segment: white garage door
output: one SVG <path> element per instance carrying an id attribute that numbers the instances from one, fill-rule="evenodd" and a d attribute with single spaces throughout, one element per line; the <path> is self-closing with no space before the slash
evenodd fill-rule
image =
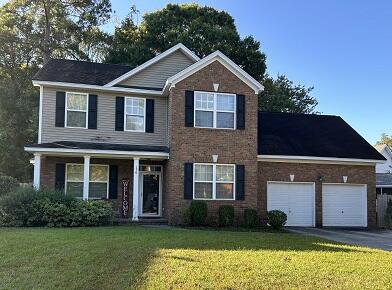
<path id="1" fill-rule="evenodd" d="M 367 190 L 366 185 L 342 184 L 323 184 L 322 189 L 323 220 L 323 226 L 335 226 L 358 227 L 367 227 Z"/>
<path id="2" fill-rule="evenodd" d="M 287 217 L 287 226 L 304 226 L 311 227 L 315 226 L 314 219 L 314 205 L 315 201 L 314 196 L 314 184 L 312 183 L 279 182 L 268 182 L 267 187 L 267 210 L 280 210 L 286 213 Z"/>

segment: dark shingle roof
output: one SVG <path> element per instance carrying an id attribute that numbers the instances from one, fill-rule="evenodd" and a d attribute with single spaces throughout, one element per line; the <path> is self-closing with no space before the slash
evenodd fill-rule
<path id="1" fill-rule="evenodd" d="M 32 144 L 25 147 L 40 148 L 56 148 L 71 149 L 104 150 L 127 151 L 137 151 L 160 152 L 169 152 L 168 147 L 162 146 L 135 145 L 122 144 L 102 143 L 79 142 L 67 141 L 57 141 L 59 142 L 54 142 L 38 144 Z"/>
<path id="2" fill-rule="evenodd" d="M 61 82 L 76 83 L 94 85 L 104 85 L 126 73 L 133 68 L 129 66 L 99 63 L 61 59 L 51 59 L 37 72 L 33 78 L 33 80 L 42 81 L 48 81 Z"/>
<path id="3" fill-rule="evenodd" d="M 392 173 L 376 173 L 376 185 L 379 186 L 384 186 L 388 185 L 391 186 L 392 184 Z"/>
<path id="4" fill-rule="evenodd" d="M 346 158 L 363 159 L 386 160 L 383 156 L 340 117 L 336 116 L 283 113 L 259 112 L 258 119 L 258 154 L 269 155 L 304 156 L 325 157 Z"/>

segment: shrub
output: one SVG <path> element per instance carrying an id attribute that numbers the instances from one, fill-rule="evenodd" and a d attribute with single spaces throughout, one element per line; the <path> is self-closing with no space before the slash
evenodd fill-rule
<path id="1" fill-rule="evenodd" d="M 182 212 L 181 223 L 184 225 L 190 225 L 191 223 L 190 215 L 190 211 L 189 208 L 187 208 Z"/>
<path id="2" fill-rule="evenodd" d="M 272 210 L 267 212 L 268 223 L 272 228 L 277 229 L 281 229 L 285 224 L 287 220 L 287 215 L 283 212 L 279 210 Z"/>
<path id="3" fill-rule="evenodd" d="M 387 206 L 386 212 L 384 217 L 385 227 L 389 229 L 392 229 L 392 200 L 389 200 Z"/>
<path id="4" fill-rule="evenodd" d="M 232 226 L 234 221 L 234 207 L 230 205 L 221 205 L 218 210 L 219 222 L 219 226 L 225 227 L 228 226 Z"/>
<path id="5" fill-rule="evenodd" d="M 207 203 L 203 201 L 192 201 L 189 207 L 189 214 L 191 225 L 197 226 L 204 225 L 207 217 L 208 208 L 207 207 Z"/>
<path id="6" fill-rule="evenodd" d="M 245 227 L 252 228 L 256 227 L 258 222 L 257 215 L 257 211 L 254 209 L 249 209 L 249 208 L 244 210 L 244 223 Z"/>
<path id="7" fill-rule="evenodd" d="M 6 195 L 5 194 L 16 190 L 19 185 L 19 184 L 18 180 L 10 176 L 0 176 L 0 196 Z"/>
<path id="8" fill-rule="evenodd" d="M 49 191 L 37 191 L 32 188 L 21 188 L 15 192 L 8 194 L 1 199 L 0 204 L 0 224 L 8 226 L 42 226 L 55 227 L 78 226 L 94 226 L 108 224 L 111 222 L 113 214 L 112 206 L 109 202 L 100 200 L 84 201 L 67 196 L 63 192 Z"/>

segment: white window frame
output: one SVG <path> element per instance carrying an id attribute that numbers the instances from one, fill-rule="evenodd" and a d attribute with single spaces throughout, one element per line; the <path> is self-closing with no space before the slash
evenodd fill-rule
<path id="1" fill-rule="evenodd" d="M 145 132 L 146 126 L 146 98 L 134 97 L 125 97 L 124 100 L 124 131 L 131 132 Z M 125 129 L 127 128 L 126 123 L 127 125 L 127 115 L 132 116 L 136 116 L 140 117 L 142 115 L 128 114 L 127 113 L 126 109 L 127 105 L 127 101 L 128 99 L 141 100 L 143 100 L 144 104 L 144 108 L 143 117 L 144 118 L 143 125 L 143 130 L 129 130 Z"/>
<path id="2" fill-rule="evenodd" d="M 74 92 L 66 92 L 65 105 L 65 126 L 66 128 L 70 128 L 87 129 L 88 127 L 88 111 L 89 99 L 89 95 L 88 93 Z M 76 94 L 85 95 L 86 97 L 86 110 L 68 109 L 68 95 L 71 94 Z M 86 113 L 86 120 L 85 127 L 78 127 L 68 126 L 68 111 L 78 112 L 82 112 Z"/>
<path id="3" fill-rule="evenodd" d="M 107 167 L 107 172 L 108 172 L 106 181 L 91 181 L 91 179 L 90 178 L 89 183 L 107 183 L 107 190 L 106 199 L 109 199 L 109 179 L 110 181 L 109 174 L 109 165 L 105 164 L 93 164 L 95 163 L 91 164 L 89 169 L 91 172 L 91 167 L 94 166 L 98 166 Z M 68 165 L 78 165 L 83 167 L 83 171 L 84 170 L 83 163 L 66 163 L 65 168 L 65 186 L 64 190 L 65 194 L 67 194 L 68 172 Z M 91 200 L 102 199 L 100 198 L 91 198 L 88 196 L 87 195 L 87 199 L 93 199 Z M 70 181 L 73 182 L 79 182 L 84 183 L 84 179 L 80 180 L 82 181 Z M 88 175 L 91 176 L 91 174 Z"/>
<path id="4" fill-rule="evenodd" d="M 236 165 L 234 164 L 226 164 L 206 163 L 194 163 L 193 166 L 193 199 L 196 200 L 209 200 L 226 201 L 230 201 L 235 200 L 236 194 Z M 195 165 L 206 165 L 213 166 L 213 177 L 212 181 L 195 181 Z M 196 182 L 203 183 L 212 183 L 212 198 L 196 198 L 195 195 L 195 184 Z M 217 181 L 216 178 L 216 166 L 229 166 L 233 167 L 233 181 Z M 216 198 L 216 185 L 222 183 L 224 184 L 227 183 L 233 184 L 233 198 L 227 198 L 223 199 L 219 198 Z"/>
<path id="5" fill-rule="evenodd" d="M 231 130 L 236 130 L 236 104 L 236 94 L 228 93 L 213 92 L 203 91 L 195 91 L 194 94 L 194 127 L 199 128 L 210 129 Z M 213 94 L 214 98 L 214 104 L 213 109 L 196 109 L 196 98 L 195 94 L 198 93 L 204 93 Z M 213 112 L 213 126 L 211 127 L 196 126 L 196 111 L 200 111 Z M 219 95 L 229 95 L 234 97 L 234 111 L 230 111 L 220 110 L 217 109 L 217 96 Z M 233 113 L 234 115 L 234 119 L 233 128 L 225 128 L 217 127 L 217 113 Z"/>

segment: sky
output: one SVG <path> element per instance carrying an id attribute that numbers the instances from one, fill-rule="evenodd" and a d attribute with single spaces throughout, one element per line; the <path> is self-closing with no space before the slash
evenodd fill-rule
<path id="1" fill-rule="evenodd" d="M 167 3 L 176 3 L 195 2 L 229 12 L 233 17 L 241 37 L 251 35 L 261 43 L 261 48 L 267 57 L 267 72 L 271 75 L 283 74 L 296 83 L 314 87 L 313 94 L 319 102 L 316 110 L 324 114 L 340 115 L 368 141 L 373 144 L 377 141 L 382 133 L 392 134 L 392 91 L 390 87 L 392 82 L 392 1 L 331 0 L 327 1 L 299 0 L 252 1 L 248 0 L 203 1 L 172 1 L 156 0 L 152 1 L 140 0 L 112 0 L 112 5 L 115 12 L 114 22 L 108 25 L 107 30 L 113 30 L 114 24 L 124 17 L 129 11 L 129 7 L 135 4 L 140 13 L 140 22 L 143 14 L 163 8 Z"/>
<path id="2" fill-rule="evenodd" d="M 178 3 L 195 2 L 229 12 L 233 17 L 241 37 L 251 35 L 261 43 L 261 48 L 267 57 L 267 72 L 274 77 L 278 74 L 284 74 L 295 83 L 315 87 L 312 93 L 319 103 L 316 110 L 324 114 L 339 115 L 372 144 L 376 142 L 382 133 L 392 134 L 392 91 L 390 87 L 392 83 L 392 1 L 388 0 L 367 1 L 359 0 L 331 0 L 325 1 L 303 0 L 260 0 L 178 1 L 152 0 L 111 0 L 115 12 L 110 23 L 106 25 L 105 29 L 112 32 L 115 26 L 129 13 L 131 5 L 135 5 L 140 12 L 139 23 L 143 14 L 161 9 L 169 3 Z M 6 0 L 0 0 L 1 5 Z"/>

